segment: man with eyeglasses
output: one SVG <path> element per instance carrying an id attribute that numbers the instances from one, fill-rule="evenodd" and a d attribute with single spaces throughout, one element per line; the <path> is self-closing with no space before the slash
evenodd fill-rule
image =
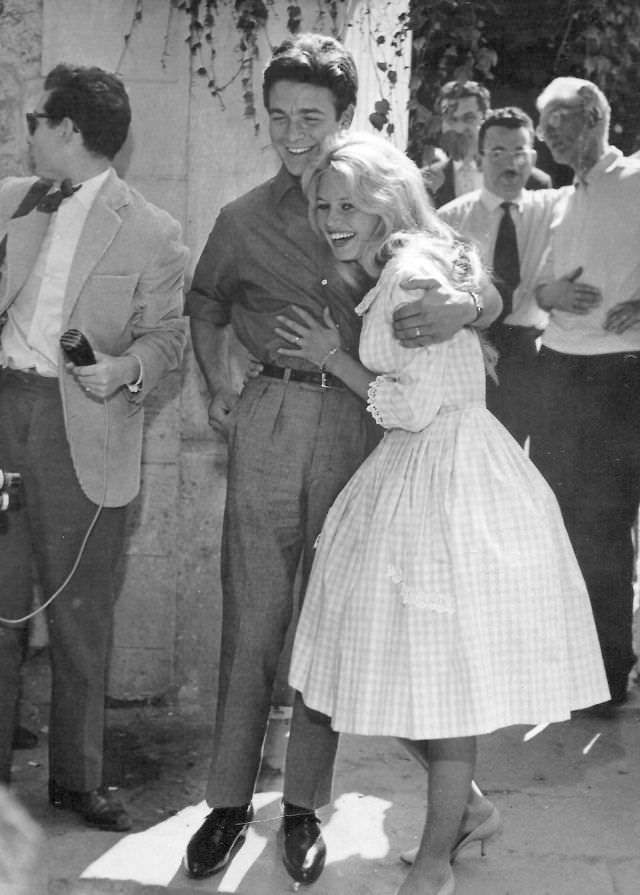
<path id="1" fill-rule="evenodd" d="M 590 81 L 564 76 L 551 82 L 538 98 L 539 136 L 546 141 L 555 161 L 572 167 L 576 180 L 559 201 L 553 220 L 550 251 L 536 290 L 539 305 L 550 316 L 537 363 L 540 412 L 531 435 L 531 456 L 554 489 L 589 591 L 611 693 L 606 712 L 628 700 L 628 676 L 635 663 L 632 633 L 634 550 L 632 538 L 640 497 L 640 159 L 627 157 L 609 144 L 610 106 L 602 91 Z"/>
<path id="2" fill-rule="evenodd" d="M 187 335 L 182 314 L 184 269 L 187 256 L 178 222 L 150 203 L 118 177 L 111 163 L 127 138 L 131 117 L 128 95 L 120 78 L 97 67 L 77 67 L 61 64 L 47 74 L 36 110 L 27 114 L 29 156 L 36 177 L 12 177 L 0 182 L 0 315 L 6 315 L 0 334 L 0 465 L 23 476 L 23 505 L 4 513 L 0 541 L 0 782 L 8 783 L 26 618 L 32 605 L 32 562 L 47 600 L 56 595 L 46 606 L 52 681 L 49 734 L 49 801 L 54 807 L 74 811 L 89 825 L 117 833 L 129 829 L 132 821 L 123 805 L 104 787 L 103 764 L 105 684 L 118 582 L 118 565 L 125 538 L 126 508 L 139 491 L 144 400 L 162 376 L 179 365 Z M 67 329 L 81 332 L 91 345 L 94 357 L 69 361 L 59 341 Z"/>
<path id="3" fill-rule="evenodd" d="M 526 188 L 537 155 L 533 147 L 534 132 L 531 118 L 518 107 L 507 107 L 489 112 L 479 129 L 478 144 L 483 180 L 482 187 L 456 199 L 439 209 L 439 217 L 480 246 L 485 261 L 503 298 L 503 312 L 486 332 L 499 353 L 496 370 L 498 384 L 490 376 L 487 380 L 487 406 L 523 446 L 530 435 L 534 388 L 532 384 L 537 352 L 537 342 L 547 322 L 547 315 L 536 302 L 534 291 L 537 276 L 548 242 L 553 209 L 559 194 L 556 190 L 530 190 Z"/>
<path id="4" fill-rule="evenodd" d="M 480 127 L 490 110 L 491 98 L 488 89 L 474 80 L 448 82 L 443 86 L 438 99 L 437 109 L 441 118 L 440 149 L 434 149 L 434 159 L 422 169 L 426 184 L 437 209 L 457 197 L 481 188 L 483 181 L 483 174 L 480 162 L 478 142 Z M 527 189 L 551 188 L 551 179 L 548 174 L 532 166 L 526 184 Z"/>

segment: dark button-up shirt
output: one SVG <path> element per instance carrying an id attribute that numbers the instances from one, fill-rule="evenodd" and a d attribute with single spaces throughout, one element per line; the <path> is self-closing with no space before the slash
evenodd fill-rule
<path id="1" fill-rule="evenodd" d="M 186 303 L 186 314 L 195 319 L 208 320 L 219 326 L 231 323 L 236 335 L 252 355 L 262 362 L 315 370 L 314 364 L 277 354 L 277 347 L 292 347 L 275 334 L 276 315 L 288 312 L 293 319 L 298 319 L 290 309 L 294 305 L 304 308 L 321 321 L 323 308 L 327 306 L 340 331 L 342 348 L 357 356 L 360 321 L 353 312 L 364 292 L 348 285 L 339 274 L 330 246 L 312 230 L 308 220 L 307 203 L 298 183 L 283 167 L 273 179 L 262 184 L 223 208 L 218 217 L 198 263 Z"/>

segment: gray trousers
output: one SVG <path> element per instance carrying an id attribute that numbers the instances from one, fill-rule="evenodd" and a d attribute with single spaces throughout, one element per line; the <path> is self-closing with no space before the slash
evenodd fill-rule
<path id="1" fill-rule="evenodd" d="M 32 569 L 35 564 L 45 597 L 52 595 L 69 573 L 97 507 L 85 497 L 76 478 L 66 437 L 57 379 L 4 370 L 0 374 L 0 464 L 9 471 L 22 473 L 24 481 L 24 507 L 0 513 L 0 616 L 14 618 L 29 613 L 33 597 Z M 77 791 L 89 791 L 102 784 L 105 681 L 116 596 L 116 571 L 124 537 L 126 508 L 103 509 L 79 565 L 68 586 L 46 611 L 52 672 L 52 689 L 49 738 L 49 774 L 60 786 Z M 0 781 L 10 781 L 11 747 L 16 716 L 25 628 L 0 624 Z"/>
<path id="2" fill-rule="evenodd" d="M 302 562 L 303 591 L 312 564 L 314 544 L 331 503 L 376 442 L 378 436 L 362 401 L 346 389 L 322 389 L 316 386 L 261 377 L 248 383 L 238 406 L 229 445 L 228 487 L 223 532 L 222 561 L 223 619 L 218 701 L 207 796 L 210 805 L 220 807 L 248 804 L 253 796 L 270 709 L 273 684 L 288 628 L 294 612 L 294 585 L 298 563 Z M 337 738 L 326 717 L 307 710 L 297 698 L 294 709 L 286 762 L 284 800 L 313 809 L 330 801 L 332 776 Z"/>

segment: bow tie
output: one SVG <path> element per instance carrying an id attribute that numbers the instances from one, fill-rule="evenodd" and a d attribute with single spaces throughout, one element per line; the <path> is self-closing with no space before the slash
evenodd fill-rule
<path id="1" fill-rule="evenodd" d="M 60 189 L 52 193 L 45 195 L 40 201 L 37 206 L 37 210 L 45 213 L 52 214 L 57 210 L 62 201 L 68 198 L 81 187 L 78 186 L 74 187 L 69 179 L 64 179 L 60 185 Z"/>

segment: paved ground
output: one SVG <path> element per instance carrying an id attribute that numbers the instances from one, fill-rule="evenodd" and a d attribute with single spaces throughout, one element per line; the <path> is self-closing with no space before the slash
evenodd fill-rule
<path id="1" fill-rule="evenodd" d="M 38 749 L 16 753 L 14 790 L 46 832 L 47 846 L 41 889 L 34 883 L 32 895 L 47 891 L 60 895 L 190 893 L 237 892 L 241 895 L 268 895 L 293 889 L 281 864 L 277 844 L 282 752 L 288 724 L 285 712 L 272 722 L 256 805 L 257 817 L 246 843 L 226 873 L 200 882 L 188 880 L 179 866 L 185 845 L 207 810 L 201 800 L 207 764 L 209 726 L 196 707 L 144 706 L 109 709 L 108 773 L 134 818 L 134 832 L 125 836 L 87 830 L 70 814 L 46 806 L 46 729 Z M 634 686 L 631 702 L 610 719 L 580 714 L 565 724 L 553 725 L 526 742 L 527 728 L 512 728 L 480 739 L 478 780 L 503 813 L 505 830 L 483 859 L 473 846 L 463 852 L 456 864 L 457 895 L 638 895 L 640 888 L 640 687 Z M 328 846 L 328 864 L 320 880 L 310 890 L 310 895 L 393 895 L 406 871 L 399 859 L 400 851 L 416 843 L 422 823 L 426 788 L 424 776 L 396 742 L 345 736 L 338 758 L 334 804 L 321 812 Z M 27 701 L 32 725 L 43 727 L 44 708 Z"/>

